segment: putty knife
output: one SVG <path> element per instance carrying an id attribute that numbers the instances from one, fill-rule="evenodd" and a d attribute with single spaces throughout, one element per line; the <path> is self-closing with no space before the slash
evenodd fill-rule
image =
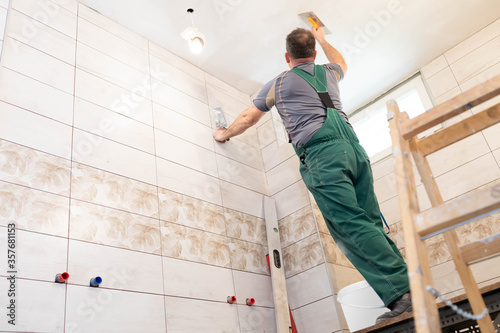
<path id="1" fill-rule="evenodd" d="M 323 27 L 325 34 L 331 34 L 331 32 L 323 23 L 314 12 L 310 11 L 311 12 L 306 12 L 299 14 L 298 15 L 301 20 L 305 22 L 308 26 L 317 28 L 319 27 Z"/>

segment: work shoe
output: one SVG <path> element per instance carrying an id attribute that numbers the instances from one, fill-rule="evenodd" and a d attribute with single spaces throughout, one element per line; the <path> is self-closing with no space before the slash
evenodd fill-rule
<path id="1" fill-rule="evenodd" d="M 412 306 L 410 293 L 405 293 L 388 306 L 391 311 L 381 314 L 376 320 L 376 325 L 390 319 L 397 317 L 407 312 L 412 312 Z"/>

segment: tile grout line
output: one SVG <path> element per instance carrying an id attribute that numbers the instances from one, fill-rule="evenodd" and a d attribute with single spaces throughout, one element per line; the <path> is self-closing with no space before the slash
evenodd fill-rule
<path id="1" fill-rule="evenodd" d="M 159 192 L 160 192 L 159 181 L 158 158 L 156 148 L 156 129 L 155 125 L 154 108 L 152 103 L 151 106 L 152 121 L 153 137 L 153 144 L 155 161 L 156 183 L 156 189 L 157 193 L 156 197 L 158 214 L 158 231 L 160 239 L 160 257 L 162 274 L 163 300 L 163 309 L 165 328 L 165 332 L 167 332 L 168 322 L 166 298 L 165 273 L 164 261 L 163 252 L 163 242 L 162 225 Z M 148 40 L 147 42 L 147 51 L 149 70 L 148 78 L 149 80 L 150 93 L 151 99 L 153 94 L 152 87 L 151 62 L 150 45 Z"/>
<path id="2" fill-rule="evenodd" d="M 71 125 L 72 134 L 70 146 L 70 160 L 69 195 L 68 218 L 67 248 L 66 255 L 66 273 L 69 269 L 70 245 L 71 216 L 71 204 L 72 196 L 71 192 L 72 188 L 73 162 L 73 151 L 74 129 L 75 108 L 76 102 L 76 67 L 77 55 L 78 25 L 79 3 L 77 3 L 76 14 L 76 31 L 74 43 L 75 47 L 75 62 L 74 66 L 73 89 L 73 106 L 72 127 Z M 68 303 L 68 284 L 66 284 L 65 287 L 64 320 L 63 323 L 63 332 L 66 332 L 67 311 Z"/>

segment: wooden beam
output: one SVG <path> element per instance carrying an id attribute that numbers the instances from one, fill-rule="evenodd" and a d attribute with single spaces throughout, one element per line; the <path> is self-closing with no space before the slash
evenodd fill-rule
<path id="1" fill-rule="evenodd" d="M 500 103 L 481 112 L 461 121 L 419 141 L 417 145 L 420 152 L 426 156 L 435 152 L 449 145 L 459 141 L 469 136 L 477 133 L 499 122 L 500 122 Z"/>
<path id="2" fill-rule="evenodd" d="M 499 75 L 475 87 L 470 89 L 451 99 L 438 105 L 422 114 L 402 124 L 401 129 L 403 137 L 405 140 L 409 139 L 430 128 L 441 123 L 446 120 L 451 118 L 484 102 L 500 94 L 500 75 Z"/>
<path id="3" fill-rule="evenodd" d="M 479 259 L 490 256 L 500 253 L 500 234 L 496 234 L 467 244 L 460 248 L 464 259 L 468 264 Z"/>
<path id="4" fill-rule="evenodd" d="M 487 213 L 494 213 L 494 210 L 500 209 L 500 182 L 496 182 L 495 184 L 488 186 L 473 193 L 468 194 L 430 209 L 417 215 L 416 226 L 417 231 L 421 237 L 437 233 L 456 226 L 457 224 Z"/>

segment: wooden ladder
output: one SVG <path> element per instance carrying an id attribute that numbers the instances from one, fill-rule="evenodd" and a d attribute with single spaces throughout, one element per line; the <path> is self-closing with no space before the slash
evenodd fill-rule
<path id="1" fill-rule="evenodd" d="M 443 233 L 475 316 L 481 314 L 486 307 L 470 268 L 472 262 L 500 253 L 500 234 L 460 246 L 456 232 L 454 228 L 500 210 L 500 182 L 496 181 L 488 186 L 449 201 L 445 204 L 428 163 L 426 156 L 500 122 L 500 103 L 486 109 L 442 130 L 419 140 L 417 135 L 500 94 L 500 76 L 496 76 L 484 83 L 460 94 L 453 98 L 410 120 L 406 113 L 400 111 L 395 100 L 387 101 L 389 125 L 393 147 L 393 156 L 395 160 L 395 168 L 406 250 L 415 325 L 418 333 L 440 331 L 440 323 L 435 298 L 426 288 L 433 285 L 424 239 Z M 420 213 L 411 157 L 412 156 L 432 205 L 430 209 Z M 481 333 L 495 333 L 491 318 L 488 314 L 478 321 Z"/>

